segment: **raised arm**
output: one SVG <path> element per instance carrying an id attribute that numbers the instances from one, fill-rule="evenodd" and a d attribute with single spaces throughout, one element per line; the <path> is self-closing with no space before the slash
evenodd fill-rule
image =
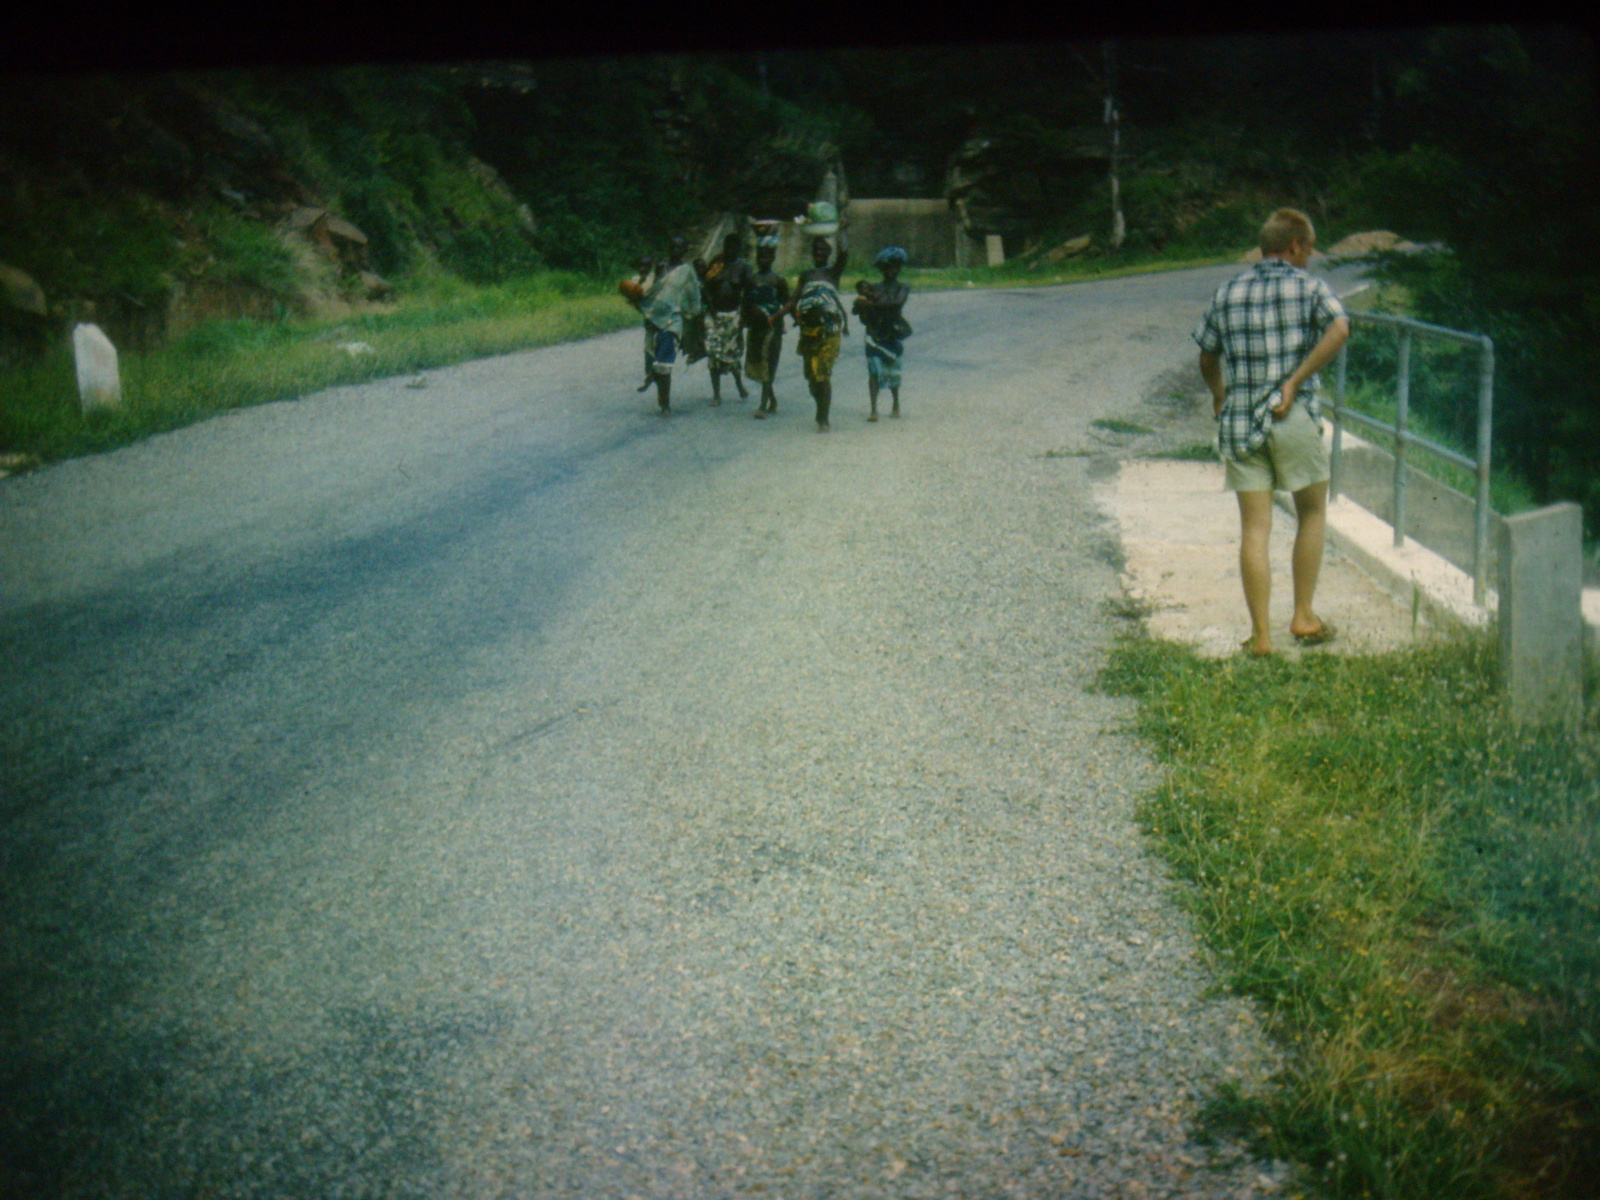
<path id="1" fill-rule="evenodd" d="M 1330 362 L 1349 338 L 1350 326 L 1348 318 L 1341 316 L 1332 321 L 1322 337 L 1307 356 L 1282 385 L 1280 403 L 1272 409 L 1274 417 L 1281 418 L 1288 414 L 1303 382 Z"/>
<path id="2" fill-rule="evenodd" d="M 787 281 L 783 279 L 784 291 L 784 302 L 776 315 L 780 319 L 785 316 L 794 316 L 796 305 L 800 291 L 803 287 L 805 282 L 804 274 L 797 277 L 796 283 L 792 293 L 788 289 Z"/>

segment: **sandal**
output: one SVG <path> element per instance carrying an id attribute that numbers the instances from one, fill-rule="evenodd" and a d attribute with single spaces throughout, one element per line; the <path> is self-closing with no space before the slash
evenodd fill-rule
<path id="1" fill-rule="evenodd" d="M 1306 633 L 1293 633 L 1296 643 L 1303 647 L 1311 647 L 1324 645 L 1333 641 L 1337 635 L 1337 631 L 1331 622 L 1321 619 L 1317 629 Z"/>

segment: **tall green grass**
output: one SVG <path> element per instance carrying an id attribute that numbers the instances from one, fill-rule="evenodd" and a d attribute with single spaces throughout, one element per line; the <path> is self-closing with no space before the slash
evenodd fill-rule
<path id="1" fill-rule="evenodd" d="M 0 375 L 0 449 L 50 461 L 113 448 L 235 408 L 300 396 L 326 387 L 360 382 L 589 336 L 636 325 L 638 314 L 601 282 L 570 273 L 545 273 L 494 286 L 473 286 L 443 274 L 418 279 L 406 299 L 390 309 L 334 319 L 224 320 L 209 322 L 151 352 L 120 357 L 124 404 L 113 410 L 81 412 L 70 348 L 61 345 L 40 363 Z M 354 353 L 343 347 L 360 343 L 371 349 Z"/>
<path id="2" fill-rule="evenodd" d="M 1307 656 L 1300 660 L 1204 660 L 1183 648 L 1131 635 L 1119 644 L 1101 678 L 1106 690 L 1139 698 L 1139 726 L 1169 765 L 1166 781 L 1141 812 L 1159 850 L 1191 886 L 1183 893 L 1231 988 L 1260 1002 L 1291 1051 L 1291 1066 L 1266 1094 L 1220 1091 L 1207 1113 L 1213 1125 L 1254 1140 L 1262 1151 L 1299 1161 L 1315 1197 L 1465 1200 L 1589 1196 L 1600 1173 L 1600 739 L 1595 732 L 1521 731 L 1506 723 L 1495 693 L 1490 642 L 1482 638 L 1381 656 Z"/>

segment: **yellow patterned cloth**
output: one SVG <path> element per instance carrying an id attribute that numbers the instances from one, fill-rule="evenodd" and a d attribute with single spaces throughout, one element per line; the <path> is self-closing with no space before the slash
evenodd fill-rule
<path id="1" fill-rule="evenodd" d="M 799 337 L 797 350 L 803 361 L 805 378 L 810 383 L 830 382 L 832 370 L 840 352 L 841 336 L 838 332 L 817 332 L 802 330 Z"/>

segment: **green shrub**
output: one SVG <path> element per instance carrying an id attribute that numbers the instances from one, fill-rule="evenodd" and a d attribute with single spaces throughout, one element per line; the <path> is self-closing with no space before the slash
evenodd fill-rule
<path id="1" fill-rule="evenodd" d="M 538 252 L 515 230 L 505 226 L 484 223 L 452 232 L 440 239 L 438 251 L 441 263 L 470 282 L 478 284 L 498 283 L 516 276 L 537 270 L 542 264 Z"/>
<path id="2" fill-rule="evenodd" d="M 281 300 L 286 300 L 293 295 L 296 281 L 292 258 L 286 246 L 262 223 L 223 212 L 212 213 L 208 222 L 207 235 L 216 263 L 216 271 L 222 278 L 250 284 Z"/>
<path id="3" fill-rule="evenodd" d="M 356 182 L 343 189 L 340 195 L 340 204 L 346 217 L 367 235 L 369 262 L 377 272 L 386 276 L 399 274 L 412 264 L 413 258 L 412 238 L 408 236 L 402 219 L 397 213 L 397 204 L 386 196 L 382 188 L 375 182 L 369 180 Z"/>
<path id="4" fill-rule="evenodd" d="M 69 296 L 92 297 L 121 293 L 144 305 L 159 305 L 166 297 L 177 255 L 172 229 L 156 207 L 139 194 L 95 197 L 51 194 L 45 204 L 36 204 L 30 217 L 8 214 L 0 207 L 0 229 L 0 258 L 30 273 L 53 301 Z"/>
<path id="5" fill-rule="evenodd" d="M 1173 240 L 1178 244 L 1188 248 L 1228 251 L 1256 244 L 1264 215 L 1259 204 L 1251 201 L 1231 200 L 1211 207 Z"/>

